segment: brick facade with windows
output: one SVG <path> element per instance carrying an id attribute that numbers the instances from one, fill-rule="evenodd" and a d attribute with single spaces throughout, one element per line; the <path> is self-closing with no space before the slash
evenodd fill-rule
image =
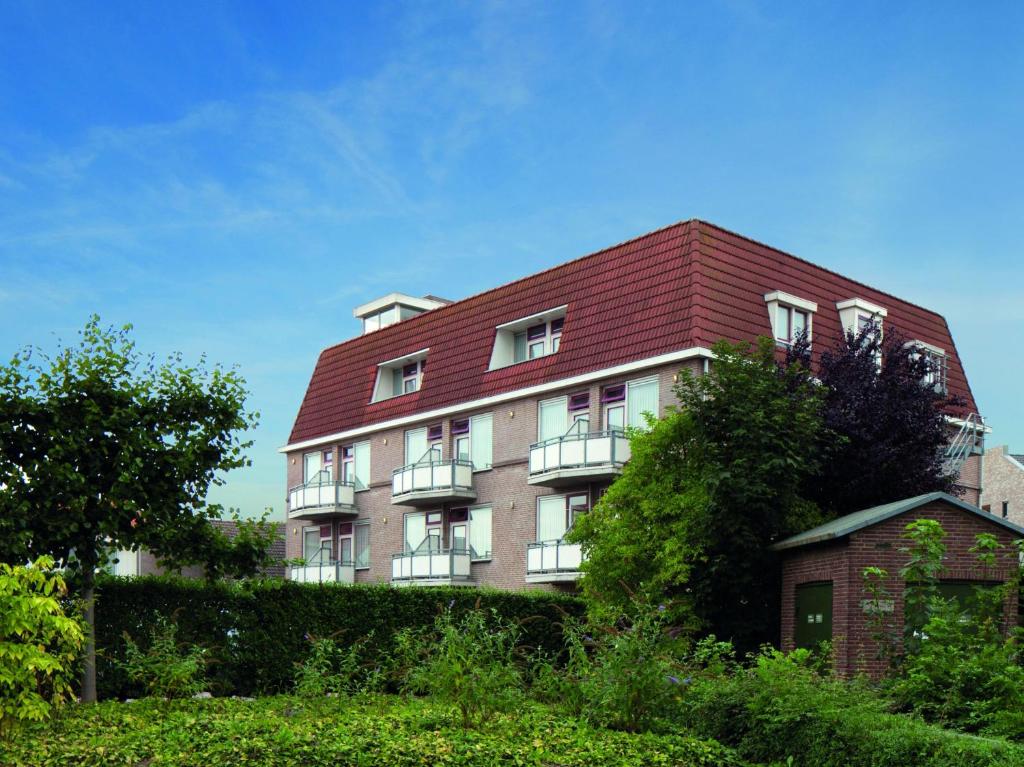
<path id="1" fill-rule="evenodd" d="M 602 467 L 562 459 L 579 447 L 592 458 L 608 445 L 613 453 L 620 441 L 608 436 L 602 392 L 606 386 L 656 379 L 654 388 L 637 386 L 627 402 L 648 404 L 660 415 L 675 399 L 671 389 L 681 369 L 700 375 L 712 361 L 711 346 L 722 339 L 738 343 L 769 335 L 784 348 L 797 325 L 812 330 L 812 364 L 849 329 L 866 320 L 897 329 L 944 356 L 943 384 L 966 404 L 951 417 L 975 412 L 973 397 L 946 322 L 940 315 L 703 221 L 682 222 L 454 303 L 390 294 L 353 312 L 364 321 L 364 334 L 321 352 L 286 445 L 288 504 L 285 516 L 288 557 L 303 556 L 303 530 L 324 530 L 329 557 L 336 565 L 329 578 L 349 582 L 408 582 L 401 572 L 395 578 L 391 558 L 406 551 L 404 521 L 409 514 L 487 506 L 491 507 L 490 559 L 468 562 L 478 547 L 459 548 L 466 560 L 458 580 L 504 588 L 571 588 L 572 575 L 547 562 L 548 545 L 538 548 L 538 496 L 586 493 L 592 505 L 622 467 L 613 457 Z M 456 458 L 452 422 L 491 414 L 490 468 L 468 472 L 455 461 L 448 489 L 392 489 L 393 474 L 420 456 L 406 456 L 406 431 L 440 426 L 439 470 Z M 538 420 L 550 427 L 558 418 L 538 416 L 541 401 L 589 394 L 590 419 L 585 440 L 555 439 L 563 466 L 542 476 L 530 469 L 532 456 L 541 455 Z M 338 487 L 346 447 L 368 443 L 369 473 L 364 486 Z M 369 561 L 343 561 L 338 526 L 368 522 Z M 418 364 L 415 386 L 399 392 L 395 376 Z M 979 486 L 970 459 L 960 472 L 974 493 Z M 324 579 L 323 567 L 301 570 L 300 577 Z M 430 554 L 436 541 L 427 532 L 421 553 Z M 411 469 L 399 475 L 414 482 L 420 473 Z M 449 525 L 442 524 L 443 545 L 449 546 Z M 310 536 L 310 551 L 319 546 L 319 533 Z M 391 317 L 388 323 L 366 321 L 379 315 Z M 631 422 L 642 423 L 638 412 L 630 413 Z M 418 434 L 413 444 L 427 447 Z"/>
<path id="2" fill-rule="evenodd" d="M 877 678 L 884 670 L 864 607 L 870 596 L 865 592 L 862 576 L 865 567 L 882 567 L 889 573 L 885 586 L 892 599 L 892 612 L 885 611 L 888 628 L 900 636 L 904 621 L 903 582 L 898 573 L 909 556 L 899 549 L 907 544 L 902 536 L 908 524 L 919 519 L 937 520 L 946 532 L 943 583 L 988 583 L 1005 581 L 1017 566 L 1016 540 L 1024 537 L 1024 530 L 999 520 L 951 496 L 936 493 L 874 509 L 853 514 L 779 544 L 782 561 L 782 614 L 781 647 L 787 651 L 797 646 L 798 596 L 801 586 L 832 583 L 832 637 L 837 671 L 845 675 L 866 673 Z M 996 568 L 980 568 L 976 555 L 969 552 L 979 533 L 993 533 L 1001 545 Z M 1007 625 L 1016 625 L 1017 599 L 1007 599 L 1005 614 Z"/>
<path id="3" fill-rule="evenodd" d="M 1020 525 L 1024 525 L 1024 454 L 1012 454 L 1006 445 L 987 448 L 982 459 L 984 486 L 980 504 L 987 512 L 1003 517 L 1004 511 L 1009 520 Z"/>

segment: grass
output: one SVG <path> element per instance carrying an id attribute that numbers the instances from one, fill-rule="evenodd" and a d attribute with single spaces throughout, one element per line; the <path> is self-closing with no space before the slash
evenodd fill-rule
<path id="1" fill-rule="evenodd" d="M 135 767 L 232 765 L 264 765 L 275 767 L 401 767 L 417 765 L 497 765 L 549 767 L 628 767 L 633 765 L 713 767 L 741 764 L 731 751 L 715 742 L 677 735 L 636 735 L 593 728 L 539 704 L 525 703 L 514 712 L 499 715 L 478 730 L 462 730 L 455 710 L 426 700 L 380 695 L 348 699 L 334 698 L 302 699 L 288 695 L 255 700 L 217 699 L 168 702 L 149 699 L 132 703 L 107 702 L 89 706 L 71 706 L 55 721 L 24 730 L 7 744 L 0 743 L 0 764 L 11 767 L 83 767 L 125 765 Z"/>

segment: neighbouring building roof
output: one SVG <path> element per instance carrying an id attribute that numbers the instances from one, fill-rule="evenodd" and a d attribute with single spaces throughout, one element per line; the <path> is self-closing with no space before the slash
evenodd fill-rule
<path id="1" fill-rule="evenodd" d="M 946 350 L 949 392 L 965 399 L 967 411 L 977 410 L 946 321 L 940 315 L 699 219 L 681 222 L 322 350 L 287 442 L 291 445 L 395 419 L 691 348 L 711 346 L 720 339 L 740 341 L 773 334 L 764 295 L 779 290 L 819 304 L 814 319 L 814 354 L 832 346 L 842 333 L 836 303 L 857 297 L 887 309 L 886 327 L 895 327 L 909 337 Z M 567 304 L 560 352 L 499 369 L 488 370 L 497 326 Z M 416 392 L 371 403 L 379 363 L 429 348 L 423 386 Z"/>
<path id="2" fill-rule="evenodd" d="M 854 512 L 774 544 L 771 548 L 777 551 L 840 539 L 864 528 L 875 525 L 907 512 L 936 501 L 942 501 L 1024 536 L 1024 528 L 967 503 L 947 493 L 934 492 Z"/>

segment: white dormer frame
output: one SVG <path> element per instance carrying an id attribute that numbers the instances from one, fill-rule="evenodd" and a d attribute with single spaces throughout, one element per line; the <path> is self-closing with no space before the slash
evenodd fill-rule
<path id="1" fill-rule="evenodd" d="M 923 354 L 933 359 L 934 368 L 922 383 L 932 387 L 937 392 L 944 394 L 948 392 L 948 369 L 949 359 L 944 349 L 920 340 L 912 340 L 905 343 L 906 347 L 913 349 L 915 354 Z"/>
<path id="2" fill-rule="evenodd" d="M 887 309 L 860 298 L 854 298 L 835 303 L 840 316 L 840 323 L 844 333 L 852 332 L 856 335 L 859 330 L 859 318 L 867 318 L 877 323 L 880 331 L 884 330 L 883 324 L 887 314 Z"/>
<path id="3" fill-rule="evenodd" d="M 416 392 L 422 387 L 423 365 L 426 361 L 429 347 L 421 350 L 386 361 L 379 364 L 371 402 L 375 402 L 413 392 L 395 391 L 394 386 L 394 376 L 393 371 L 401 369 L 416 362 L 419 368 L 417 374 L 419 378 Z"/>
<path id="4" fill-rule="evenodd" d="M 488 370 L 493 370 L 509 366 L 517 363 L 515 359 L 515 338 L 518 333 L 525 332 L 528 328 L 541 324 L 547 324 L 554 320 L 566 318 L 567 305 L 562 305 L 522 318 L 497 326 L 495 332 L 495 339 Z M 556 353 L 553 342 L 546 354 Z"/>
<path id="5" fill-rule="evenodd" d="M 792 343 L 792 338 L 782 337 L 783 329 L 779 320 L 780 309 L 787 309 L 790 313 L 794 310 L 806 313 L 806 323 L 807 339 L 810 344 L 813 338 L 813 318 L 818 308 L 817 303 L 777 290 L 764 295 L 774 339 L 781 345 L 788 346 Z M 790 328 L 793 318 L 790 314 Z"/>

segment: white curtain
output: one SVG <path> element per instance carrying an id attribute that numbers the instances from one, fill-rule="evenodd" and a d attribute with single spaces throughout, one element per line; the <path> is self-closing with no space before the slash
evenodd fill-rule
<path id="1" fill-rule="evenodd" d="M 538 542 L 560 540 L 566 532 L 566 508 L 564 496 L 555 496 L 551 497 L 540 497 L 538 501 L 537 524 L 537 538 Z"/>
<path id="2" fill-rule="evenodd" d="M 646 428 L 646 423 L 642 413 L 648 412 L 656 417 L 660 416 L 658 405 L 658 383 L 656 379 L 644 381 L 630 382 L 627 386 L 627 424 L 632 427 Z"/>
<path id="3" fill-rule="evenodd" d="M 539 441 L 562 436 L 568 428 L 567 417 L 567 398 L 563 397 L 556 399 L 539 403 Z"/>
<path id="4" fill-rule="evenodd" d="M 314 478 L 321 469 L 322 455 L 320 451 L 310 453 L 306 453 L 303 457 L 304 476 L 302 481 L 308 482 Z"/>
<path id="5" fill-rule="evenodd" d="M 355 527 L 355 563 L 356 567 L 368 567 L 370 560 L 370 539 L 369 535 L 370 529 L 370 524 L 357 524 Z"/>
<path id="6" fill-rule="evenodd" d="M 492 526 L 492 510 L 489 506 L 470 509 L 470 546 L 473 559 L 490 558 L 491 554 Z"/>
<path id="7" fill-rule="evenodd" d="M 360 490 L 369 487 L 370 481 L 370 442 L 357 443 L 353 446 L 354 458 L 354 483 L 355 489 Z"/>
<path id="8" fill-rule="evenodd" d="M 414 551 L 422 543 L 426 536 L 426 519 L 424 511 L 416 513 L 410 513 L 405 515 L 405 534 L 406 552 Z"/>
<path id="9" fill-rule="evenodd" d="M 493 418 L 491 414 L 474 416 L 471 420 L 470 437 L 471 460 L 475 470 L 490 468 L 492 464 L 493 430 Z"/>
<path id="10" fill-rule="evenodd" d="M 405 446 L 406 450 L 405 461 L 407 465 L 419 461 L 427 451 L 428 447 L 427 438 L 427 428 L 412 430 L 405 432 Z"/>

